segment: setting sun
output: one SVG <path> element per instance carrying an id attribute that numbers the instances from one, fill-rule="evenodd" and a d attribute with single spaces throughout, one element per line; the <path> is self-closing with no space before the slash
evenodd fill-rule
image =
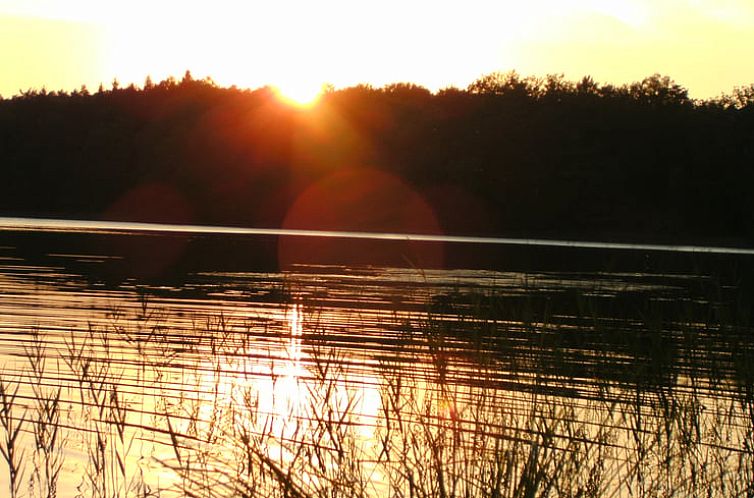
<path id="1" fill-rule="evenodd" d="M 323 91 L 324 85 L 305 81 L 296 81 L 283 84 L 274 85 L 275 92 L 282 101 L 288 104 L 300 107 L 309 107 L 314 105 L 319 99 Z"/>

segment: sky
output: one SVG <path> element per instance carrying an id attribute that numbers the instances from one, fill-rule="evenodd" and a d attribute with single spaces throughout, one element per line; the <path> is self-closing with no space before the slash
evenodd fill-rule
<path id="1" fill-rule="evenodd" d="M 255 88 L 269 84 L 293 91 L 319 87 L 325 82 L 341 88 L 363 82 L 378 86 L 393 82 L 413 82 L 434 90 L 450 86 L 463 87 L 488 72 L 515 70 L 523 75 L 563 74 L 574 81 L 588 74 L 601 83 L 627 84 L 655 73 L 669 76 L 688 89 L 693 98 L 711 98 L 754 81 L 754 0 L 453 0 L 244 0 L 137 0 L 113 2 L 106 0 L 0 0 L 0 95 L 8 97 L 27 89 L 72 90 L 84 84 L 94 90 L 102 82 L 107 88 L 115 77 L 122 84 L 142 85 L 147 75 L 157 82 L 170 75 L 180 78 L 187 69 L 196 77 L 211 76 L 219 85 Z"/>

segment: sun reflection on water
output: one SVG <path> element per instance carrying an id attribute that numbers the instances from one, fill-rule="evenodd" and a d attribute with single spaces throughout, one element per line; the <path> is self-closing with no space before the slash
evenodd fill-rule
<path id="1" fill-rule="evenodd" d="M 303 353 L 301 344 L 303 331 L 302 311 L 300 304 L 294 304 L 287 309 L 284 320 L 289 332 L 281 357 L 273 359 L 269 364 L 257 369 L 262 375 L 255 378 L 253 387 L 257 394 L 257 408 L 264 418 L 263 426 L 270 424 L 273 433 L 282 438 L 289 437 L 297 428 L 297 423 L 303 415 L 303 409 L 307 400 L 307 388 L 303 380 L 308 376 L 302 364 Z"/>
<path id="2" fill-rule="evenodd" d="M 298 301 L 273 313 L 270 320 L 275 326 L 277 340 L 270 343 L 267 351 L 245 350 L 228 355 L 213 356 L 203 359 L 202 376 L 197 390 L 200 394 L 199 423 L 206 430 L 210 421 L 216 421 L 219 412 L 233 413 L 224 431 L 229 434 L 239 430 L 254 434 L 255 449 L 274 461 L 289 462 L 297 456 L 290 450 L 291 443 L 302 442 L 327 447 L 332 436 L 323 433 L 323 427 L 336 431 L 345 428 L 356 439 L 354 443 L 373 458 L 377 457 L 376 425 L 382 407 L 381 386 L 377 378 L 364 373 L 351 371 L 345 358 L 329 355 L 328 345 L 312 347 L 305 342 L 307 328 L 319 326 L 316 322 L 308 323 L 306 307 Z"/>

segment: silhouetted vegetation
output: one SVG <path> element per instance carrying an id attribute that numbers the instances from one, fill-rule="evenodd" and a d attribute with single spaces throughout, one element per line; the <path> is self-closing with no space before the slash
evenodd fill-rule
<path id="1" fill-rule="evenodd" d="M 754 198 L 749 191 L 754 182 L 754 87 L 746 87 L 714 100 L 695 101 L 673 80 L 657 75 L 624 86 L 602 85 L 587 77 L 574 83 L 559 76 L 535 78 L 500 72 L 484 76 L 465 89 L 447 88 L 434 94 L 414 84 L 394 84 L 379 89 L 364 85 L 327 92 L 313 109 L 299 109 L 280 103 L 272 89 L 218 88 L 210 79 L 196 80 L 188 72 L 182 80 L 146 81 L 143 88 L 117 84 L 92 94 L 84 87 L 71 93 L 31 91 L 0 101 L 0 160 L 4 180 L 0 186 L 0 214 L 54 216 L 274 227 L 287 223 L 293 227 L 567 237 L 647 241 L 745 243 L 754 242 Z M 376 194 L 370 190 L 375 178 L 384 180 Z M 360 190 L 353 187 L 360 177 L 370 184 Z M 367 212 L 379 202 L 392 209 Z M 300 207 L 292 218 L 290 208 Z"/>

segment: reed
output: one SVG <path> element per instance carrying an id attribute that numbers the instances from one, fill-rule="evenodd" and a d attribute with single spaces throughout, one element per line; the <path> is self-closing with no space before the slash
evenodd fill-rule
<path id="1" fill-rule="evenodd" d="M 282 331 L 270 322 L 237 320 L 225 316 L 197 317 L 190 333 L 172 333 L 144 296 L 134 317 L 118 311 L 109 327 L 72 332 L 61 348 L 37 330 L 25 348 L 26 369 L 14 373 L 19 381 L 0 380 L 0 451 L 7 465 L 10 496 L 23 496 L 26 481 L 29 496 L 58 497 L 68 449 L 80 447 L 84 460 L 78 495 L 97 498 L 164 496 L 217 497 L 364 498 L 377 496 L 454 498 L 458 497 L 747 496 L 754 495 L 754 396 L 748 324 L 739 313 L 701 313 L 692 302 L 679 312 L 671 305 L 639 300 L 619 328 L 606 317 L 617 315 L 610 300 L 572 296 L 579 315 L 567 315 L 551 302 L 526 295 L 502 296 L 491 293 L 435 301 L 425 311 L 393 316 L 388 326 L 396 331 L 391 348 L 374 358 L 355 345 L 332 345 L 326 313 L 313 301 L 298 301 L 288 305 L 301 329 Z M 717 358 L 705 353 L 716 340 L 734 344 L 730 358 Z M 24 462 L 30 453 L 33 470 L 26 480 Z M 153 478 L 166 472 L 166 486 Z M 27 431 L 33 444 L 21 444 Z"/>
<path id="2" fill-rule="evenodd" d="M 0 377 L 0 426 L 3 432 L 3 438 L 0 442 L 0 453 L 8 466 L 8 475 L 9 491 L 11 498 L 16 498 L 20 496 L 22 482 L 25 470 L 24 462 L 25 448 L 19 448 L 19 437 L 22 433 L 26 420 L 26 409 L 20 417 L 13 415 L 17 408 L 16 401 L 19 386 L 10 384 Z"/>
<path id="3" fill-rule="evenodd" d="M 55 498 L 57 494 L 57 486 L 64 460 L 63 449 L 66 444 L 62 431 L 61 412 L 61 403 L 62 387 L 58 386 L 50 388 L 45 385 L 47 354 L 45 344 L 37 329 L 33 329 L 31 336 L 31 344 L 24 349 L 30 368 L 30 380 L 34 408 L 32 421 L 34 440 L 33 466 L 34 468 L 30 485 L 30 494 L 42 498 Z M 60 371 L 59 365 L 56 365 L 55 371 Z"/>

